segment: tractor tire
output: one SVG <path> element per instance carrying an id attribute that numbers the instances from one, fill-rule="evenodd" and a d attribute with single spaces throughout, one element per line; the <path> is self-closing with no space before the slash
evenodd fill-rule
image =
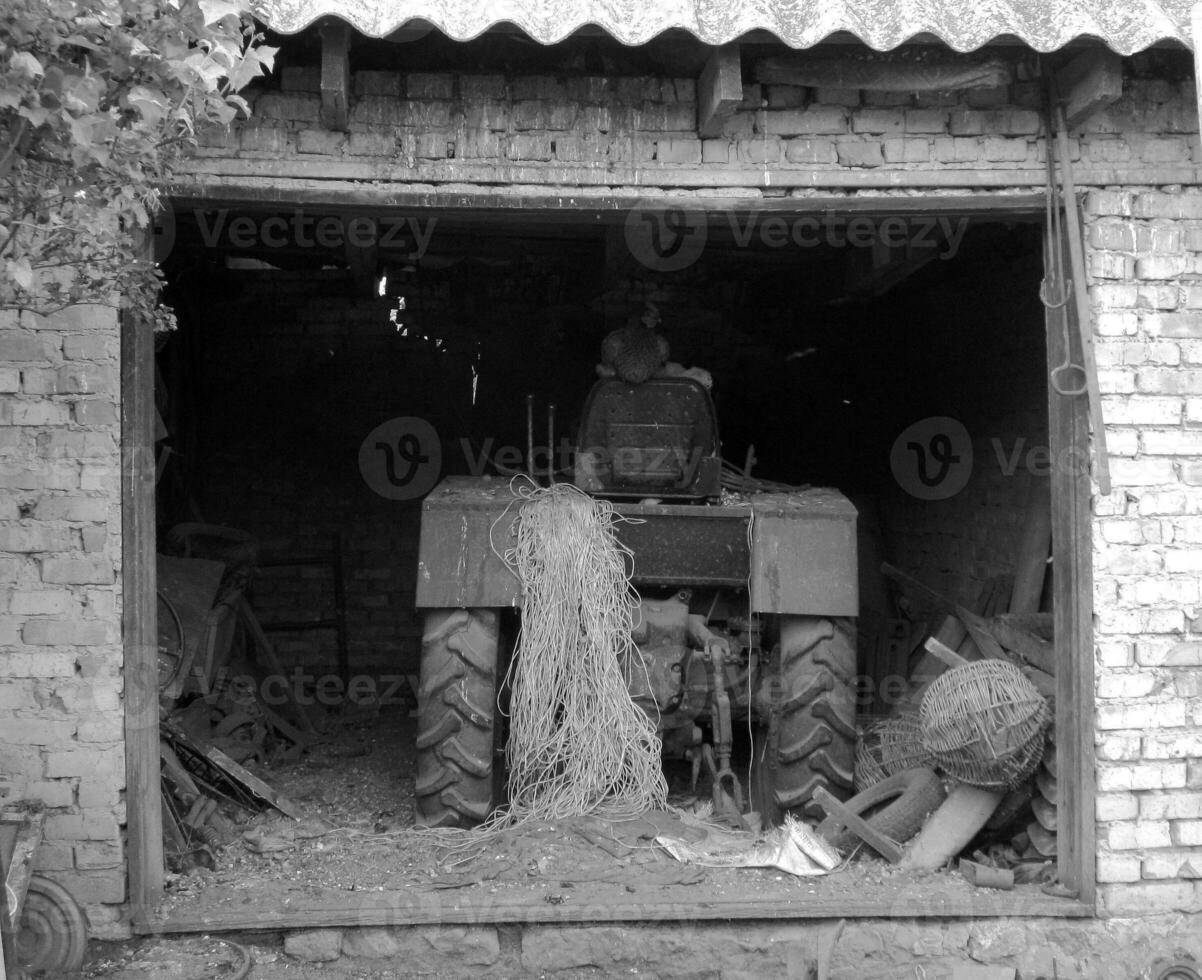
<path id="1" fill-rule="evenodd" d="M 850 794 L 853 784 L 856 729 L 854 680 L 856 672 L 856 651 L 853 634 L 843 622 L 823 618 L 793 615 L 781 617 L 778 662 L 780 693 L 775 735 L 761 740 L 753 764 L 759 771 L 756 794 L 764 822 L 777 824 L 787 811 L 808 819 L 822 819 L 823 811 L 811 797 L 820 785 L 840 799 Z"/>
<path id="2" fill-rule="evenodd" d="M 71 895 L 60 884 L 35 873 L 30 879 L 15 940 L 15 958 L 22 971 L 30 975 L 58 977 L 81 970 L 84 961 L 88 939 L 88 926 L 85 916 Z"/>
<path id="3" fill-rule="evenodd" d="M 427 612 L 423 641 L 418 698 L 417 774 L 415 787 L 418 825 L 428 827 L 471 827 L 486 819 L 493 805 L 493 756 L 498 644 L 498 612 L 491 609 L 434 609 Z"/>
<path id="4" fill-rule="evenodd" d="M 931 769 L 913 768 L 889 777 L 846 801 L 846 806 L 855 814 L 864 818 L 873 829 L 900 844 L 906 843 L 920 831 L 928 818 L 945 800 L 946 794 L 942 781 Z M 846 851 L 862 842 L 860 838 L 835 816 L 829 816 L 817 828 L 820 835 L 837 850 Z"/>

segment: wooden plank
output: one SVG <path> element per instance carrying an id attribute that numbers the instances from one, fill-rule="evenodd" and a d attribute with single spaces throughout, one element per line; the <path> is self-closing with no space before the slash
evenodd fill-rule
<path id="1" fill-rule="evenodd" d="M 1090 493 L 1089 478 L 1079 467 L 1055 466 L 1051 472 L 1051 510 L 1054 574 L 1053 579 L 1053 614 L 1056 675 L 1056 754 L 1060 811 L 1063 829 L 1058 842 L 1057 868 L 1059 880 L 1089 908 L 1096 902 L 1095 861 L 1095 830 L 1094 661 L 1092 627 L 1093 597 Z M 1089 443 L 1089 411 L 1086 399 L 1060 395 L 1049 386 L 1049 447 L 1052 459 L 1085 459 Z M 1079 364 L 1078 331 L 1070 331 L 1067 351 L 1058 311 L 1050 310 L 1045 318 L 1048 366 L 1060 364 L 1070 355 Z M 1070 305 L 1066 311 L 1073 317 L 1076 312 Z"/>
<path id="2" fill-rule="evenodd" d="M 285 177 L 249 177 L 214 177 L 204 183 L 176 183 L 172 199 L 177 209 L 211 209 L 214 202 L 265 209 L 302 204 L 339 214 L 352 215 L 364 206 L 422 211 L 422 217 L 452 218 L 470 213 L 474 220 L 512 222 L 515 218 L 528 217 L 548 224 L 579 223 L 583 218 L 601 225 L 622 225 L 632 205 L 638 202 L 638 190 L 593 193 L 592 189 L 547 187 L 544 192 L 533 190 L 512 193 L 489 186 L 458 185 L 457 189 L 431 187 L 415 191 L 407 184 Z M 709 211 L 709 221 L 730 223 L 732 213 L 742 222 L 743 213 L 819 215 L 833 213 L 924 214 L 966 216 L 1017 217 L 1039 220 L 1044 207 L 1043 195 L 1023 192 L 968 194 L 944 194 L 934 198 L 864 194 L 854 197 L 817 195 L 800 198 L 751 196 L 735 187 L 732 193 L 680 199 L 680 206 Z M 273 560 L 263 567 L 291 562 Z"/>
<path id="3" fill-rule="evenodd" d="M 122 610 L 127 829 L 128 893 L 133 924 L 144 921 L 161 897 L 164 880 L 161 800 L 159 781 L 159 729 L 154 474 L 154 387 L 153 332 L 150 324 L 124 312 L 121 318 L 121 452 Z"/>
<path id="4" fill-rule="evenodd" d="M 274 789 L 236 762 L 215 746 L 207 745 L 200 748 L 205 758 L 224 772 L 227 776 L 240 784 L 256 796 L 295 820 L 302 820 L 306 814 L 302 809 L 285 796 Z"/>
<path id="5" fill-rule="evenodd" d="M 697 84 L 697 126 L 699 137 L 715 137 L 720 135 L 726 119 L 733 113 L 743 99 L 740 49 L 738 44 L 728 44 L 713 50 L 702 71 Z"/>
<path id="6" fill-rule="evenodd" d="M 988 621 L 989 629 L 1005 649 L 1014 652 L 1025 661 L 1053 676 L 1056 672 L 1055 648 L 1052 643 L 1033 633 L 1020 627 L 1001 617 L 996 617 Z"/>
<path id="7" fill-rule="evenodd" d="M 7 901 L 5 910 L 13 922 L 19 923 L 30 879 L 33 874 L 34 857 L 42 838 L 45 814 L 40 811 L 25 814 L 16 832 L 11 855 L 7 855 L 7 866 L 5 870 L 5 882 Z"/>
<path id="8" fill-rule="evenodd" d="M 242 596 L 239 600 L 239 614 L 257 647 L 264 655 L 268 662 L 268 667 L 277 676 L 283 679 L 287 676 L 274 648 L 259 622 L 246 598 Z M 285 682 L 282 686 L 296 713 L 299 724 L 310 736 L 318 735 L 317 730 L 304 708 L 296 698 L 296 692 Z"/>
<path id="9" fill-rule="evenodd" d="M 888 563 L 883 563 L 881 567 L 883 573 L 909 593 L 930 605 L 939 611 L 953 615 L 961 621 L 972 637 L 982 656 L 992 659 L 1007 659 L 1000 645 L 988 630 L 985 620 L 948 597 L 927 586 L 905 572 Z"/>
<path id="10" fill-rule="evenodd" d="M 394 182 L 399 193 L 407 183 L 496 185 L 501 184 L 543 184 L 563 195 L 579 195 L 581 188 L 629 185 L 634 193 L 649 186 L 764 188 L 764 168 L 740 165 L 715 168 L 649 164 L 611 168 L 570 164 L 500 164 L 457 160 L 424 162 L 413 166 L 393 161 L 354 162 L 329 157 L 316 160 L 298 159 L 193 157 L 178 164 L 170 191 L 173 196 L 187 186 L 197 187 L 197 179 L 203 176 L 309 178 L 317 188 L 332 180 Z M 1043 188 L 1046 184 L 1045 168 L 983 170 L 972 166 L 909 170 L 890 168 L 863 170 L 773 164 L 770 171 L 772 188 L 988 188 Z M 1076 178 L 1082 186 L 1129 184 L 1202 183 L 1202 166 L 1105 165 L 1083 166 Z"/>
<path id="11" fill-rule="evenodd" d="M 1193 44 L 1193 55 L 1195 74 L 1195 80 L 1202 79 L 1202 3 L 1196 1 L 1191 8 L 1191 36 Z M 1197 119 L 1202 123 L 1202 86 L 1195 83 Z"/>
<path id="12" fill-rule="evenodd" d="M 1110 482 L 1107 443 L 1094 345 L 1087 276 L 1084 257 L 1084 243 L 1063 107 L 1057 108 L 1057 146 L 1062 185 L 1062 201 L 1065 217 L 1064 234 L 1068 242 L 1072 286 L 1075 303 L 1074 318 L 1079 359 L 1071 362 L 1082 366 L 1086 382 L 1095 466 L 1095 476 L 1102 494 L 1110 494 Z M 1087 455 L 1053 456 L 1053 459 L 1066 460 L 1087 459 L 1090 444 L 1087 440 L 1079 449 Z"/>
<path id="13" fill-rule="evenodd" d="M 1036 886 L 1021 886 L 1010 892 L 982 892 L 947 894 L 928 879 L 924 884 L 905 888 L 862 889 L 868 895 L 823 894 L 820 881 L 813 895 L 793 889 L 784 900 L 779 896 L 723 900 L 683 888 L 650 898 L 627 897 L 624 901 L 547 904 L 542 889 L 533 889 L 525 900 L 473 890 L 447 895 L 414 889 L 372 893 L 329 890 L 275 892 L 269 901 L 206 907 L 203 895 L 168 915 L 161 915 L 135 929 L 142 934 L 261 931 L 319 928 L 506 923 L 537 924 L 635 922 L 668 925 L 679 922 L 755 919 L 793 921 L 834 918 L 1029 917 L 1087 918 L 1094 910 L 1074 900 L 1043 895 Z"/>
<path id="14" fill-rule="evenodd" d="M 925 649 L 949 667 L 958 667 L 973 662 L 961 656 L 954 650 L 942 643 L 935 637 L 929 637 L 924 645 Z"/>
<path id="15" fill-rule="evenodd" d="M 903 850 L 897 842 L 877 830 L 858 814 L 836 799 L 824 787 L 820 786 L 814 790 L 813 798 L 827 814 L 840 820 L 857 836 L 893 864 L 897 864 L 903 856 Z"/>
<path id="16" fill-rule="evenodd" d="M 1037 477 L 1032 485 L 1030 495 L 1023 512 L 1023 523 L 1016 553 L 1014 582 L 1009 603 L 1009 612 L 1020 614 L 1038 613 L 1047 570 L 1051 539 L 1050 482 Z"/>
<path id="17" fill-rule="evenodd" d="M 320 86 L 321 92 L 320 121 L 325 128 L 338 131 L 348 130 L 350 93 L 349 50 L 351 28 L 344 22 L 331 17 L 322 22 L 319 28 L 321 39 L 322 61 Z"/>
<path id="18" fill-rule="evenodd" d="M 1122 58 L 1108 48 L 1100 47 L 1084 51 L 1055 73 L 1056 85 L 1064 100 L 1066 123 L 1069 128 L 1076 128 L 1096 112 L 1118 100 L 1122 94 Z"/>

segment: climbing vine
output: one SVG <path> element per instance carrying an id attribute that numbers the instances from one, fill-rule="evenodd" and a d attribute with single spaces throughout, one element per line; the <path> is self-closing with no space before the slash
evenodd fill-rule
<path id="1" fill-rule="evenodd" d="M 271 69 L 275 50 L 266 46 L 244 0 L 6 0 L 0 7 L 0 307 L 49 312 L 79 302 L 121 303 L 165 329 L 173 325 L 173 315 L 158 304 L 160 274 L 144 245 L 174 166 L 205 127 L 226 126 L 250 108 L 238 93 L 248 82 Z"/>

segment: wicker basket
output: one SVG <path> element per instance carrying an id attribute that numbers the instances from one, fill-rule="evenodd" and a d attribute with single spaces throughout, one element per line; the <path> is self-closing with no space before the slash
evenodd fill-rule
<path id="1" fill-rule="evenodd" d="M 899 716 L 879 720 L 863 731 L 858 739 L 855 766 L 855 787 L 858 793 L 893 775 L 909 769 L 931 767 L 931 756 L 922 743 L 919 721 L 914 716 Z"/>
<path id="2" fill-rule="evenodd" d="M 982 788 L 1007 789 L 1015 788 L 1032 775 L 1042 756 L 1044 741 L 1043 734 L 1052 717 L 1046 700 L 1014 664 L 999 660 L 983 660 L 955 667 L 942 674 L 929 686 L 920 706 L 922 742 L 940 768 L 957 779 Z"/>

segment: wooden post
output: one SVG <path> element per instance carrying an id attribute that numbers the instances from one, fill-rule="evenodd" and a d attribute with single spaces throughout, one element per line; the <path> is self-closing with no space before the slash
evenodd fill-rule
<path id="1" fill-rule="evenodd" d="M 322 43 L 321 100 L 320 119 L 324 127 L 331 130 L 346 131 L 348 127 L 350 90 L 349 51 L 351 29 L 348 24 L 335 18 L 330 18 L 322 22 L 319 29 Z"/>
<path id="2" fill-rule="evenodd" d="M 130 906 L 135 926 L 144 923 L 161 896 L 164 879 L 161 799 L 160 793 L 155 521 L 154 396 L 153 325 L 126 312 L 121 315 L 121 468 L 122 572 L 127 832 L 127 852 Z"/>
<path id="3" fill-rule="evenodd" d="M 1095 838 L 1094 653 L 1092 627 L 1092 571 L 1089 463 L 1089 404 L 1086 399 L 1061 395 L 1049 386 L 1049 449 L 1055 464 L 1051 472 L 1051 516 L 1053 563 L 1053 613 L 1056 677 L 1056 737 L 1059 766 L 1060 820 L 1065 832 L 1059 835 L 1057 862 L 1058 878 L 1084 903 L 1092 906 L 1096 899 Z M 1071 356 L 1073 363 L 1081 363 L 1080 330 L 1069 330 L 1067 349 L 1058 311 L 1049 310 L 1045 318 L 1048 369 Z M 1075 318 L 1078 310 L 1070 303 L 1064 312 Z M 1064 249 L 1063 241 L 1054 246 Z"/>
<path id="4" fill-rule="evenodd" d="M 1202 124 L 1202 3 L 1195 3 L 1191 10 L 1191 37 L 1194 57 L 1196 102 L 1200 124 Z"/>
<path id="5" fill-rule="evenodd" d="M 740 50 L 738 44 L 730 44 L 715 49 L 706 63 L 698 82 L 698 107 L 697 124 L 699 137 L 712 137 L 720 135 L 725 120 L 732 114 L 743 99 Z"/>

